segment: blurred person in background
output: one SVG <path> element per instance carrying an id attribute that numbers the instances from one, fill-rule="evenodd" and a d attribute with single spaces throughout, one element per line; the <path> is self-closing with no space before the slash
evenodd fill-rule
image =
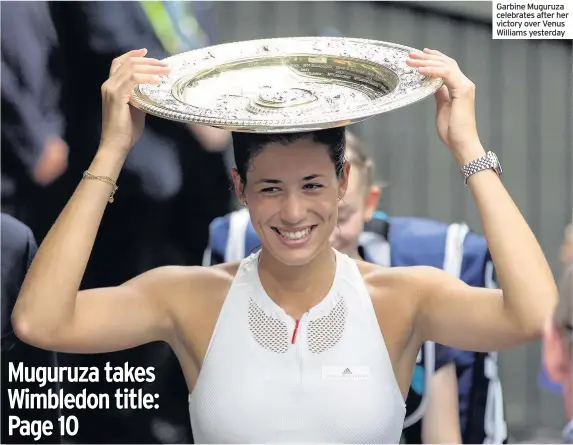
<path id="1" fill-rule="evenodd" d="M 391 218 L 376 210 L 381 194 L 381 187 L 373 184 L 374 164 L 359 140 L 347 130 L 346 143 L 346 157 L 353 168 L 346 193 L 339 206 L 338 224 L 331 237 L 332 247 L 356 259 L 361 259 L 385 266 L 432 265 L 446 270 L 473 286 L 496 287 L 494 270 L 484 237 L 468 232 L 467 226 L 460 224 L 447 224 L 421 218 Z M 428 342 L 420 350 L 407 399 L 407 409 L 403 439 L 407 443 L 503 443 L 507 441 L 507 429 L 504 415 L 502 390 L 497 371 L 497 355 L 463 351 Z M 260 240 L 249 219 L 248 209 L 243 208 L 216 220 L 211 224 L 209 248 L 205 252 L 203 265 L 211 265 L 240 260 L 260 248 Z"/>
<path id="2" fill-rule="evenodd" d="M 2 156 L 2 209 L 23 221 L 35 231 L 53 222 L 49 220 L 49 186 L 66 171 L 68 163 L 68 146 L 65 141 L 63 116 L 59 108 L 61 82 L 57 68 L 59 51 L 57 37 L 46 2 L 7 2 L 2 5 L 1 24 L 1 94 L 2 116 L 1 134 Z"/>
<path id="3" fill-rule="evenodd" d="M 201 262 L 201 255 L 205 247 L 209 221 L 204 220 L 205 215 L 220 214 L 223 202 L 228 212 L 230 204 L 230 193 L 222 202 L 222 194 L 229 191 L 229 183 L 221 178 L 222 172 L 228 168 L 226 161 L 231 150 L 230 132 L 205 125 L 189 124 L 176 124 L 190 132 L 190 137 L 206 151 L 212 153 L 215 158 L 223 162 L 223 169 L 216 172 L 218 174 L 209 176 L 209 182 L 205 181 L 206 172 L 195 172 L 194 168 L 200 164 L 188 143 L 177 145 L 181 164 L 187 166 L 183 172 L 181 189 L 172 202 L 169 218 L 169 229 L 173 245 L 177 246 L 180 256 L 179 264 L 197 264 Z M 156 38 L 160 43 L 165 56 L 181 53 L 207 46 L 216 39 L 217 30 L 209 14 L 210 2 L 180 1 L 140 1 L 139 3 L 149 22 Z M 208 188 L 198 193 L 199 180 Z M 199 208 L 192 204 L 198 201 L 212 200 L 212 202 L 203 202 Z M 209 208 L 206 212 L 201 212 L 201 206 Z M 154 118 L 148 120 L 153 126 Z"/>
<path id="4" fill-rule="evenodd" d="M 86 287 L 116 285 L 135 275 L 164 264 L 199 264 L 207 241 L 208 225 L 213 218 L 227 212 L 230 204 L 229 181 L 222 155 L 217 149 L 218 143 L 225 144 L 226 138 L 206 137 L 201 140 L 210 148 L 205 150 L 195 133 L 184 124 L 148 116 L 146 128 L 135 149 L 128 155 L 122 177 L 122 198 L 125 204 L 106 213 L 99 235 L 102 248 L 95 248 L 83 282 Z M 67 177 L 66 190 L 71 191 L 78 175 L 84 171 L 98 146 L 101 132 L 101 98 L 95 85 L 101 86 L 109 74 L 109 66 L 114 58 L 134 47 L 146 48 L 148 56 L 161 59 L 169 55 L 157 30 L 169 30 L 172 25 L 164 20 L 167 15 L 161 13 L 163 2 L 50 2 L 50 8 L 64 59 L 63 80 L 65 84 L 63 107 L 67 122 L 67 140 L 71 148 L 69 173 Z M 124 248 L 110 259 L 106 245 L 116 245 L 120 239 Z M 179 227 L 181 220 L 185 220 L 185 234 Z M 136 226 L 137 230 L 121 228 L 126 224 Z M 187 242 L 189 232 L 194 233 L 193 241 Z M 180 199 L 184 195 L 187 205 L 181 205 Z"/>
<path id="5" fill-rule="evenodd" d="M 564 231 L 564 234 L 560 250 L 560 262 L 562 273 L 573 263 L 573 222 L 567 225 Z M 540 388 L 552 394 L 563 397 L 564 393 L 564 389 L 562 384 L 554 379 L 551 378 L 546 367 L 547 364 L 545 360 L 542 361 L 537 381 Z"/>
<path id="6" fill-rule="evenodd" d="M 565 443 L 573 444 L 573 261 L 569 260 L 564 272 L 560 288 L 560 297 L 552 317 L 548 321 L 544 336 L 543 349 L 544 363 L 548 374 L 551 379 L 562 386 L 565 412 L 567 424 L 563 432 L 563 439 Z"/>
<path id="7" fill-rule="evenodd" d="M 47 395 L 49 390 L 57 392 L 59 385 L 49 382 L 41 388 L 38 384 L 31 384 L 11 381 L 11 364 L 16 370 L 20 364 L 26 367 L 44 367 L 48 368 L 57 366 L 57 358 L 54 352 L 33 347 L 19 340 L 14 333 L 10 318 L 12 312 L 26 274 L 37 250 L 37 245 L 33 234 L 29 227 L 8 214 L 1 213 L 0 217 L 1 245 L 1 277 L 0 281 L 1 291 L 1 383 L 2 443 L 30 443 L 30 435 L 21 435 L 21 431 L 18 427 L 9 434 L 9 416 L 17 416 L 21 419 L 29 422 L 36 421 L 49 421 L 57 427 L 60 413 L 59 409 L 19 409 L 16 403 L 10 404 L 11 398 L 9 392 L 30 388 L 33 393 Z M 34 443 L 60 443 L 59 428 L 54 428 L 51 435 L 44 435 Z"/>

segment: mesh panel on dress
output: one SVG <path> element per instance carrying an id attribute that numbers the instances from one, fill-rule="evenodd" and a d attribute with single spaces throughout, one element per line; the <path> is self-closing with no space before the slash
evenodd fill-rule
<path id="1" fill-rule="evenodd" d="M 344 331 L 347 315 L 347 306 L 343 297 L 340 300 L 328 315 L 313 321 L 309 322 L 308 329 L 308 348 L 313 353 L 321 353 L 335 346 L 341 339 Z"/>
<path id="2" fill-rule="evenodd" d="M 254 338 L 262 347 L 276 353 L 287 353 L 289 344 L 288 339 L 288 330 L 285 323 L 269 316 L 262 310 L 258 307 L 254 301 L 250 298 L 248 314 L 249 327 Z"/>

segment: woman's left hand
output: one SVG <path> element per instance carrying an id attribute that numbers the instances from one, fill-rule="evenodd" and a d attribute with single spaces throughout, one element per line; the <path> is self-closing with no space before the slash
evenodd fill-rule
<path id="1" fill-rule="evenodd" d="M 416 52 L 410 53 L 406 63 L 410 66 L 416 68 L 423 75 L 435 78 L 442 78 L 445 85 L 436 92 L 437 111 L 436 122 L 438 134 L 443 143 L 448 147 L 460 165 L 464 164 L 484 154 L 478 135 L 475 114 L 475 84 L 463 74 L 456 61 L 438 51 L 425 48 L 423 52 Z"/>

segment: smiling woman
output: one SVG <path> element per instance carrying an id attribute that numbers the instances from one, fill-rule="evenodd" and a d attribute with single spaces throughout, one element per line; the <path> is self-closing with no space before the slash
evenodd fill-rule
<path id="1" fill-rule="evenodd" d="M 539 337 L 556 298 L 556 286 L 539 244 L 499 179 L 501 169 L 496 156 L 483 150 L 475 121 L 475 87 L 453 60 L 438 51 L 410 52 L 407 65 L 427 77 L 443 78 L 445 86 L 436 93 L 438 134 L 459 165 L 476 204 L 503 291 L 471 287 L 443 271 L 427 267 L 387 268 L 357 260 L 332 248 L 329 239 L 337 222 L 339 201 L 346 195 L 351 167 L 344 159 L 345 129 L 339 128 L 292 134 L 233 134 L 236 167 L 232 172 L 236 193 L 247 207 L 263 248 L 239 263 L 227 263 L 211 267 L 165 267 L 149 271 L 117 287 L 78 291 L 102 217 L 125 159 L 144 129 L 144 113 L 129 107 L 129 98 L 136 84 L 158 84 L 171 69 L 163 62 L 145 57 L 145 50 L 132 51 L 113 61 L 108 81 L 103 85 L 103 119 L 101 145 L 89 169 L 91 176 L 83 179 L 39 249 L 23 285 L 12 317 L 14 330 L 22 340 L 45 349 L 83 353 L 111 352 L 155 341 L 167 341 L 177 355 L 191 394 L 189 406 L 195 443 L 399 443 L 406 411 L 404 401 L 421 344 L 429 340 L 464 350 L 491 351 L 517 346 Z"/>
<path id="2" fill-rule="evenodd" d="M 337 220 L 337 205 L 346 187 L 344 154 L 345 140 L 345 127 L 311 132 L 266 135 L 261 134 L 233 133 L 233 140 L 236 168 L 232 171 L 236 192 L 249 209 L 254 226 L 267 252 L 282 263 L 290 265 L 306 265 L 328 246 L 328 241 Z"/>

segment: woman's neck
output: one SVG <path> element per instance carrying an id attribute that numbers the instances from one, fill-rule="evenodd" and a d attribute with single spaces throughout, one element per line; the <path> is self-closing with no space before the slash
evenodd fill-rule
<path id="1" fill-rule="evenodd" d="M 363 259 L 360 254 L 357 246 L 349 252 L 347 254 L 349 257 L 355 260 L 359 260 L 362 261 Z"/>
<path id="2" fill-rule="evenodd" d="M 291 316 L 296 319 L 320 302 L 325 297 L 332 286 L 336 270 L 336 259 L 335 254 L 331 246 L 327 245 L 308 263 L 302 266 L 289 266 L 279 261 L 270 254 L 262 250 L 260 256 L 260 260 L 258 268 L 260 280 L 265 290 L 271 299 Z"/>

